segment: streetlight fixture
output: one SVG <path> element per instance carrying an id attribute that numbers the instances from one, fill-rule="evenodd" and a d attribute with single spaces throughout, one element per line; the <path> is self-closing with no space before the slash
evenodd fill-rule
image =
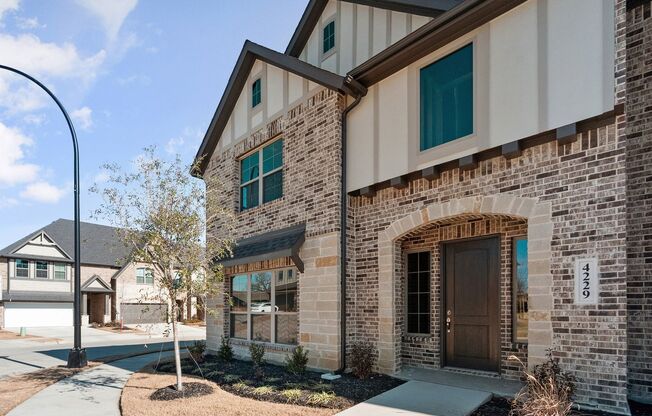
<path id="1" fill-rule="evenodd" d="M 69 368 L 78 368 L 85 367 L 87 363 L 86 350 L 81 347 L 81 317 L 80 313 L 81 295 L 80 274 L 81 276 L 80 259 L 81 255 L 80 250 L 80 207 L 79 184 L 79 154 L 77 137 L 70 117 L 62 104 L 58 99 L 46 86 L 36 79 L 26 73 L 15 68 L 0 64 L 0 68 L 22 76 L 33 82 L 46 92 L 55 102 L 63 114 L 65 118 L 71 134 L 73 143 L 74 159 L 74 266 L 75 270 L 74 277 L 74 347 L 69 351 L 67 366 Z"/>

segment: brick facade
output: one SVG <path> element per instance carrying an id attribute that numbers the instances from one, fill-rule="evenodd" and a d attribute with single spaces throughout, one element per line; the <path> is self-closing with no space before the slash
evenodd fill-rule
<path id="1" fill-rule="evenodd" d="M 625 141 L 622 132 L 625 117 L 619 116 L 605 125 L 579 133 L 575 142 L 565 145 L 550 142 L 524 150 L 520 157 L 508 160 L 500 156 L 479 163 L 476 169 L 465 171 L 455 169 L 443 172 L 436 180 L 421 179 L 410 182 L 405 189 L 386 188 L 371 197 L 351 197 L 354 222 L 355 274 L 349 281 L 350 296 L 356 298 L 346 320 L 355 328 L 356 338 L 377 341 L 379 352 L 379 370 L 390 373 L 401 369 L 402 328 L 398 300 L 400 267 L 393 269 L 401 260 L 400 239 L 435 220 L 466 222 L 466 214 L 508 215 L 515 219 L 528 219 L 530 290 L 530 339 L 528 347 L 528 360 L 532 365 L 543 359 L 547 348 L 552 347 L 563 366 L 579 378 L 578 398 L 580 402 L 613 411 L 626 412 L 626 385 L 627 371 L 626 358 L 622 353 L 627 347 L 625 244 Z M 574 259 L 589 256 L 598 257 L 601 275 L 601 295 L 597 306 L 578 306 L 573 304 Z M 503 357 L 510 348 L 506 328 L 503 332 Z M 510 309 L 503 301 L 502 321 L 507 322 Z M 503 370 L 508 377 L 514 370 L 507 366 Z"/>
<path id="2" fill-rule="evenodd" d="M 652 100 L 652 7 L 649 1 L 630 10 L 627 15 L 627 79 L 626 83 L 627 95 L 626 105 L 627 123 L 627 248 L 628 288 L 627 292 L 628 308 L 628 376 L 630 396 L 635 399 L 652 402 L 652 188 L 652 112 L 650 107 Z"/>
<path id="3" fill-rule="evenodd" d="M 310 351 L 310 366 L 335 370 L 339 364 L 340 335 L 339 328 L 339 263 L 340 197 L 341 113 L 344 103 L 343 97 L 335 92 L 324 89 L 244 140 L 229 148 L 214 153 L 205 176 L 217 176 L 226 186 L 220 200 L 236 212 L 236 240 L 301 223 L 306 223 L 306 239 L 300 253 L 305 266 L 304 273 L 299 273 L 299 342 Z M 283 139 L 283 197 L 249 210 L 239 212 L 239 157 L 280 135 Z M 208 317 L 207 342 L 210 351 L 218 348 L 221 336 L 229 334 L 228 305 L 220 298 L 209 300 L 209 307 L 217 312 Z M 280 259 L 278 264 L 251 265 L 227 270 L 227 274 L 258 267 L 271 269 L 290 264 L 289 259 Z M 209 230 L 209 236 L 220 231 L 220 224 L 215 222 Z M 270 353 L 279 349 L 274 346 L 268 345 Z M 247 343 L 238 341 L 239 347 L 245 348 Z M 223 289 L 228 291 L 228 282 Z"/>

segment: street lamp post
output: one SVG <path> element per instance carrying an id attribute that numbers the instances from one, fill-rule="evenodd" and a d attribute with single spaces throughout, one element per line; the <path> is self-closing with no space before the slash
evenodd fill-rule
<path id="1" fill-rule="evenodd" d="M 86 351 L 81 346 L 81 317 L 80 313 L 81 295 L 80 274 L 81 276 L 80 263 L 81 259 L 80 246 L 80 207 L 79 184 L 79 154 L 77 137 L 70 117 L 62 104 L 54 94 L 43 84 L 35 78 L 20 70 L 4 65 L 0 64 L 0 69 L 4 69 L 22 76 L 33 82 L 46 92 L 55 102 L 63 114 L 65 118 L 71 134 L 73 143 L 74 159 L 74 243 L 74 265 L 75 269 L 74 276 L 74 346 L 69 353 L 67 366 L 70 368 L 78 368 L 85 367 L 87 363 Z"/>

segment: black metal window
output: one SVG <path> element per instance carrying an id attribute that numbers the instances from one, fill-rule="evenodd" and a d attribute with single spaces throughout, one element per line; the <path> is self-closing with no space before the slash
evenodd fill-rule
<path id="1" fill-rule="evenodd" d="M 431 315 L 430 298 L 431 264 L 431 256 L 429 251 L 410 253 L 407 256 L 407 332 L 413 334 L 430 334 L 430 319 Z"/>

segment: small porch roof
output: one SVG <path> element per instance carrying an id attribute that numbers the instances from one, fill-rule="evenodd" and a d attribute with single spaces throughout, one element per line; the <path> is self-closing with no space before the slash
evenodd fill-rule
<path id="1" fill-rule="evenodd" d="M 81 286 L 81 292 L 100 293 L 106 293 L 110 294 L 115 292 L 112 290 L 110 285 L 105 282 L 99 275 L 95 274 L 89 279 Z"/>
<path id="2" fill-rule="evenodd" d="M 300 224 L 291 227 L 262 234 L 237 241 L 231 258 L 217 261 L 226 267 L 286 257 L 290 257 L 301 273 L 304 269 L 303 262 L 299 256 L 299 250 L 305 239 L 305 224 Z"/>

